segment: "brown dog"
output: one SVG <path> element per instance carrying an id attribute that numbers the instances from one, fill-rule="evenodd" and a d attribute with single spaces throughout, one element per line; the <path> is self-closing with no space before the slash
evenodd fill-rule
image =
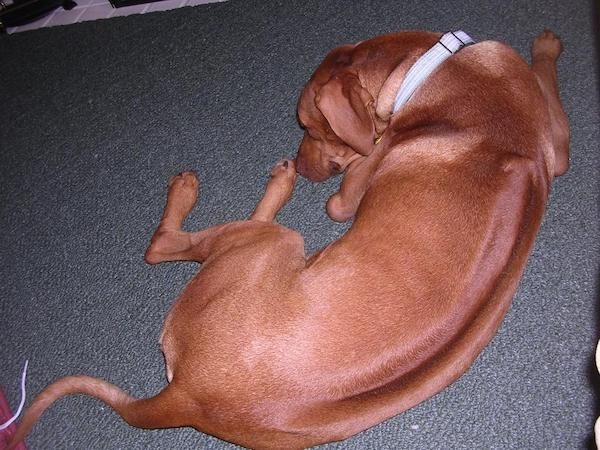
<path id="1" fill-rule="evenodd" d="M 506 45 L 486 41 L 465 48 L 443 63 L 423 84 L 404 107 L 392 115 L 392 101 L 410 66 L 441 37 L 438 33 L 414 32 L 388 35 L 332 51 L 310 79 L 299 100 L 298 117 L 306 133 L 296 161 L 285 161 L 275 166 L 265 194 L 249 221 L 229 223 L 195 233 L 182 232 L 181 224 L 196 202 L 198 181 L 191 172 L 171 178 L 165 212 L 145 256 L 149 263 L 190 259 L 204 264 L 168 314 L 161 339 L 170 384 L 154 398 L 135 400 L 111 384 L 85 376 L 65 377 L 46 388 L 29 407 L 13 442 L 21 440 L 41 414 L 58 397 L 72 393 L 87 393 L 109 404 L 131 425 L 147 428 L 188 426 L 251 448 L 300 448 L 345 438 L 401 412 L 434 395 L 462 374 L 493 336 L 509 306 L 541 222 L 552 178 L 568 168 L 568 124 L 559 102 L 555 66 L 562 45 L 551 32 L 543 32 L 533 44 L 531 67 Z M 356 219 L 348 232 L 339 240 L 307 259 L 301 235 L 274 223 L 275 215 L 292 194 L 296 166 L 301 175 L 317 181 L 345 171 L 340 191 L 331 197 L 326 208 L 335 220 Z"/>

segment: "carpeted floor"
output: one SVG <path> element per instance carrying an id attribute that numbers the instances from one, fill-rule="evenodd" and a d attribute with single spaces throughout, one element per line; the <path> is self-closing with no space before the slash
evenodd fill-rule
<path id="1" fill-rule="evenodd" d="M 13 409 L 19 403 L 19 374 L 24 360 L 30 358 L 28 388 L 31 396 L 59 376 L 80 372 L 106 378 L 137 396 L 150 396 L 165 384 L 162 357 L 157 344 L 163 317 L 196 266 L 182 263 L 149 267 L 141 259 L 162 208 L 167 177 L 184 169 L 195 169 L 203 180 L 200 205 L 187 224 L 192 229 L 247 216 L 261 194 L 270 166 L 282 157 L 294 155 L 301 135 L 295 119 L 295 105 L 300 89 L 328 50 L 337 45 L 400 29 L 465 30 L 478 40 L 493 39 L 509 42 L 527 58 L 531 41 L 546 26 L 561 35 L 566 49 L 558 65 L 563 101 L 571 122 L 572 169 L 555 183 L 544 224 L 512 307 L 500 331 L 466 375 L 445 391 L 419 406 L 345 442 L 326 447 L 335 449 L 578 449 L 590 446 L 597 406 L 598 378 L 592 366 L 598 315 L 600 105 L 598 91 L 598 14 L 592 0 L 572 2 L 554 0 L 462 1 L 407 0 L 403 2 L 306 0 L 301 3 L 273 0 L 232 0 L 222 3 L 0 36 L 0 148 L 0 382 Z M 232 446 L 189 429 L 146 431 L 131 428 L 107 407 L 90 398 L 74 396 L 60 401 L 45 414 L 27 441 L 29 449 L 226 449 Z M 300 180 L 293 200 L 280 215 L 280 222 L 301 231 L 311 252 L 343 233 L 345 228 L 326 219 L 323 205 L 337 181 L 316 185 Z"/>

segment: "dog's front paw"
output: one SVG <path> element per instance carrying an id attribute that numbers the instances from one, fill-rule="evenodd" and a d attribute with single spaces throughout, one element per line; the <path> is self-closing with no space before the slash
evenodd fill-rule
<path id="1" fill-rule="evenodd" d="M 355 204 L 355 202 L 348 202 L 343 198 L 341 193 L 337 193 L 332 195 L 327 202 L 326 209 L 328 216 L 333 220 L 337 222 L 345 222 L 351 219 L 355 216 L 357 210 L 358 204 Z"/>
<path id="2" fill-rule="evenodd" d="M 560 40 L 551 30 L 544 30 L 535 40 L 532 45 L 531 54 L 534 61 L 537 60 L 547 58 L 555 61 L 561 53 L 563 48 Z"/>

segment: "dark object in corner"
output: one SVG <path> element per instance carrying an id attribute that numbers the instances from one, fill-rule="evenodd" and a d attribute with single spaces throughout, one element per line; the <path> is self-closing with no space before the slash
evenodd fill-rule
<path id="1" fill-rule="evenodd" d="M 150 3 L 158 1 L 162 1 L 160 0 L 109 0 L 112 6 L 116 8 L 131 6 L 141 4 Z"/>
<path id="2" fill-rule="evenodd" d="M 26 24 L 38 19 L 51 12 L 57 8 L 62 6 L 65 10 L 69 10 L 75 7 L 76 3 L 72 0 L 16 0 L 12 3 L 0 1 L 0 33 L 4 33 L 8 27 L 13 27 Z"/>

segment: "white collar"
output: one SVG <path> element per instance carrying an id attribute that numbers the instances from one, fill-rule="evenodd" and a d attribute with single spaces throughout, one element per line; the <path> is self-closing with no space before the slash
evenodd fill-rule
<path id="1" fill-rule="evenodd" d="M 416 90 L 425 80 L 441 63 L 464 47 L 475 42 L 472 38 L 463 31 L 459 30 L 454 32 L 449 32 L 443 35 L 438 42 L 417 60 L 407 73 L 399 89 L 394 102 L 392 113 L 396 113 L 410 98 Z"/>

